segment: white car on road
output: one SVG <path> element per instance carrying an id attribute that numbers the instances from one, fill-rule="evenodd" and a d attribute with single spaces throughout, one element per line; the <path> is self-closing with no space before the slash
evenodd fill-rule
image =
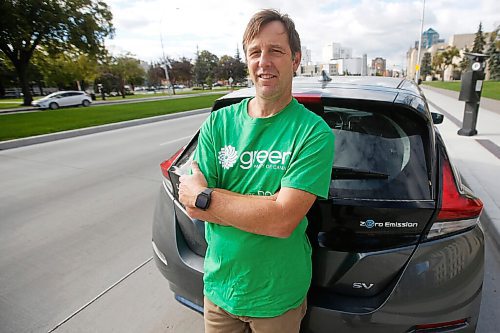
<path id="1" fill-rule="evenodd" d="M 90 105 L 92 101 L 91 97 L 83 91 L 59 91 L 37 100 L 33 101 L 32 104 L 33 106 L 38 107 L 45 109 L 49 108 L 53 110 L 66 106 L 75 106 L 82 105 L 86 107 Z"/>

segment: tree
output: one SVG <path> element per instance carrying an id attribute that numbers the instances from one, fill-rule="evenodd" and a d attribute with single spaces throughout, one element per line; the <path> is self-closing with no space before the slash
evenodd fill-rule
<path id="1" fill-rule="evenodd" d="M 450 65 L 454 68 L 456 66 L 453 62 L 454 57 L 458 57 L 460 54 L 459 50 L 454 46 L 448 46 L 442 54 L 443 58 L 443 63 L 442 65 L 444 66 L 443 70 L 442 81 L 444 81 L 444 72 Z"/>
<path id="2" fill-rule="evenodd" d="M 149 87 L 154 86 L 159 86 L 161 85 L 161 81 L 166 79 L 165 72 L 163 68 L 157 63 L 153 63 L 155 64 L 151 64 L 149 69 L 147 73 L 147 79 Z"/>
<path id="3" fill-rule="evenodd" d="M 111 72 L 118 78 L 119 82 L 119 90 L 123 98 L 125 98 L 125 84 L 130 84 L 133 91 L 136 84 L 142 84 L 144 81 L 145 73 L 144 69 L 140 65 L 140 61 L 134 58 L 129 55 L 114 58 L 111 67 Z"/>
<path id="4" fill-rule="evenodd" d="M 486 53 L 489 57 L 488 62 L 489 71 L 491 80 L 500 80 L 500 26 L 497 26 L 494 32 L 491 33 L 490 38 L 490 43 L 488 49 Z"/>
<path id="5" fill-rule="evenodd" d="M 420 72 L 421 77 L 425 80 L 426 76 L 431 75 L 432 73 L 431 53 L 427 52 L 425 52 L 423 56 L 422 61 Z"/>
<path id="6" fill-rule="evenodd" d="M 449 46 L 443 51 L 439 52 L 434 55 L 432 62 L 432 67 L 434 68 L 435 72 L 441 74 L 441 80 L 444 81 L 444 73 L 447 68 L 451 65 L 451 66 L 455 67 L 453 60 L 454 57 L 458 57 L 460 54 L 459 50 L 454 46 Z"/>
<path id="7" fill-rule="evenodd" d="M 5 95 L 5 89 L 9 87 L 14 87 L 16 79 L 15 70 L 10 62 L 8 62 L 4 55 L 0 52 L 0 97 L 6 96 Z"/>
<path id="8" fill-rule="evenodd" d="M 0 12 L 2 16 L 0 23 L 0 49 L 14 65 L 24 96 L 24 105 L 30 105 L 32 98 L 29 87 L 28 74 L 28 68 L 37 46 L 43 46 L 52 53 L 57 54 L 65 50 L 74 48 L 90 55 L 98 55 L 104 48 L 104 38 L 113 35 L 114 31 L 111 21 L 112 15 L 108 7 L 103 1 L 93 0 L 35 0 L 27 1 L 5 0 L 0 2 Z"/>
<path id="9" fill-rule="evenodd" d="M 183 57 L 178 60 L 173 59 L 169 59 L 171 67 L 171 71 L 172 75 L 177 83 L 181 82 L 190 86 L 193 79 L 193 65 L 190 59 Z"/>
<path id="10" fill-rule="evenodd" d="M 485 41 L 485 37 L 483 34 L 482 27 L 482 23 L 480 23 L 479 26 L 478 30 L 475 35 L 475 38 L 473 44 L 472 52 L 475 53 L 483 53 L 486 43 Z"/>
<path id="11" fill-rule="evenodd" d="M 470 64 L 470 58 L 465 55 L 463 55 L 461 60 L 459 64 L 459 68 L 461 69 L 462 73 L 466 71 Z M 468 53 L 469 51 L 470 50 L 466 47 L 464 50 L 465 53 Z"/>
<path id="12" fill-rule="evenodd" d="M 214 76 L 214 72 L 218 64 L 219 60 L 217 56 L 213 54 L 206 50 L 204 50 L 199 53 L 195 62 L 194 69 L 195 81 L 197 84 L 204 85 L 207 81 L 212 82 Z"/>
<path id="13" fill-rule="evenodd" d="M 56 54 L 52 54 L 43 47 L 39 47 L 34 53 L 31 63 L 39 70 L 43 78 L 45 84 L 51 86 L 56 86 L 60 89 L 74 89 L 81 90 L 86 88 L 89 83 L 93 83 L 98 74 L 98 62 L 96 58 L 91 57 L 76 50 L 69 50 Z"/>
<path id="14" fill-rule="evenodd" d="M 444 58 L 442 52 L 438 52 L 440 53 L 436 53 L 432 59 L 432 68 L 434 69 L 434 73 L 439 74 L 443 77 L 443 69 L 442 67 L 444 62 Z"/>

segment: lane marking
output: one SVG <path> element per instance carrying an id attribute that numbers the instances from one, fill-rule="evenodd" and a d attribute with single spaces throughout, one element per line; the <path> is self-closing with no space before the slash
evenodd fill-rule
<path id="1" fill-rule="evenodd" d="M 57 329 L 62 325 L 71 319 L 75 316 L 93 303 L 123 281 L 148 263 L 154 258 L 152 257 L 151 257 L 145 261 L 128 273 L 120 279 L 91 300 L 77 310 L 75 311 L 66 318 L 56 325 L 55 327 L 48 331 L 48 333 L 54 332 Z"/>
<path id="2" fill-rule="evenodd" d="M 475 139 L 475 141 L 476 141 L 480 144 L 496 157 L 499 159 L 500 159 L 500 147 L 490 140 L 486 139 Z"/>
<path id="3" fill-rule="evenodd" d="M 486 139 L 473 139 L 477 142 L 496 157 L 496 158 L 500 159 L 500 147 L 495 143 L 490 140 Z M 428 100 L 428 104 L 447 116 L 454 124 L 460 128 L 462 127 L 462 122 L 452 115 L 432 102 Z"/>
<path id="4" fill-rule="evenodd" d="M 457 126 L 460 128 L 462 127 L 462 121 L 461 121 L 454 116 L 438 106 L 434 103 L 428 100 L 427 103 L 436 109 L 440 112 L 446 115 L 449 119 L 451 121 Z"/>
<path id="5" fill-rule="evenodd" d="M 186 140 L 187 139 L 192 138 L 193 135 L 188 135 L 190 136 L 187 136 L 173 140 L 165 142 L 160 144 L 160 146 L 166 145 L 180 141 Z"/>

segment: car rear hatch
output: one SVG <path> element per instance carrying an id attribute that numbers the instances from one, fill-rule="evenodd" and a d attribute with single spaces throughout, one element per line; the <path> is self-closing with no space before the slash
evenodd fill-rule
<path id="1" fill-rule="evenodd" d="M 335 134 L 335 157 L 328 200 L 317 200 L 308 214 L 309 223 L 308 234 L 313 250 L 313 279 L 310 291 L 310 305 L 354 313 L 368 313 L 381 306 L 390 294 L 436 211 L 436 203 L 434 183 L 436 178 L 432 127 L 426 114 L 404 103 L 395 103 L 397 93 L 375 102 L 308 94 L 295 96 L 312 111 L 322 116 Z M 175 207 L 178 224 L 191 250 L 201 257 L 205 255 L 204 222 L 190 219 L 178 202 Z M 187 173 L 197 142 L 197 136 L 195 136 L 168 172 L 173 185 L 172 189 L 176 198 L 180 175 Z M 224 99 L 217 102 L 214 109 L 233 103 L 240 99 Z"/>

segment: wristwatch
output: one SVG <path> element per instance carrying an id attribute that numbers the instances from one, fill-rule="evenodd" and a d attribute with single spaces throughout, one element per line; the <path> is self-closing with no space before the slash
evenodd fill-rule
<path id="1" fill-rule="evenodd" d="M 195 202 L 195 206 L 200 209 L 205 210 L 209 208 L 211 200 L 211 194 L 214 190 L 210 188 L 207 188 L 198 194 Z"/>

